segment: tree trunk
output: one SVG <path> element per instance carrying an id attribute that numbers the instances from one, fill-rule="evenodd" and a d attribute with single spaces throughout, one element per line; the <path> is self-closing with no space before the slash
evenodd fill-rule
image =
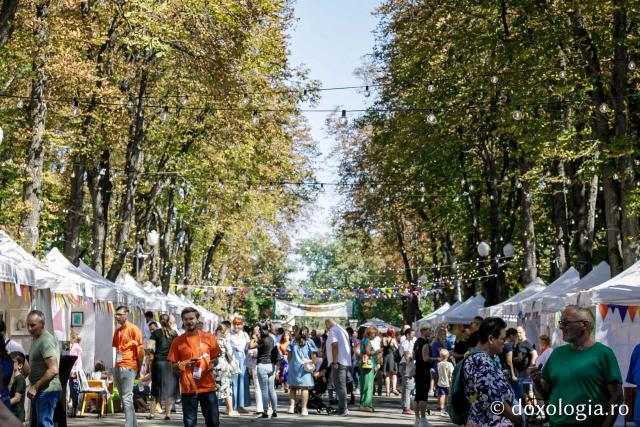
<path id="1" fill-rule="evenodd" d="M 554 233 L 554 258 L 551 263 L 551 280 L 554 280 L 564 273 L 569 267 L 569 241 L 567 196 L 566 193 L 565 180 L 566 176 L 564 162 L 560 160 L 554 160 L 552 164 L 552 175 L 560 181 L 553 184 L 553 199 L 552 218 Z"/>
<path id="2" fill-rule="evenodd" d="M 184 257 L 184 273 L 183 282 L 185 285 L 189 284 L 191 275 L 193 251 L 193 246 L 194 240 L 193 231 L 190 225 L 185 228 L 185 234 Z"/>
<path id="3" fill-rule="evenodd" d="M 14 20 L 17 9 L 18 8 L 19 0 L 3 0 L 0 9 L 0 48 L 2 48 L 8 41 L 13 31 L 14 27 Z"/>
<path id="4" fill-rule="evenodd" d="M 70 179 L 70 192 L 67 204 L 67 209 L 64 232 L 65 239 L 64 250 L 64 255 L 75 265 L 77 265 L 78 259 L 80 239 L 80 233 L 84 217 L 83 213 L 85 170 L 85 160 L 83 156 L 79 156 L 74 159 L 72 167 L 72 173 Z"/>
<path id="5" fill-rule="evenodd" d="M 532 198 L 530 193 L 531 189 L 528 180 L 523 180 L 521 183 L 521 189 L 520 194 L 521 198 L 520 209 L 520 213 L 522 233 L 523 263 L 522 282 L 526 285 L 532 282 L 538 275 L 536 255 L 535 227 L 532 209 Z M 521 177 L 528 172 L 530 165 L 524 157 L 524 155 L 521 155 L 519 165 Z"/>
<path id="6" fill-rule="evenodd" d="M 223 286 L 226 279 L 228 260 L 225 259 L 222 263 L 218 271 L 215 286 Z"/>
<path id="7" fill-rule="evenodd" d="M 108 225 L 108 215 L 113 185 L 111 181 L 110 166 L 110 150 L 104 150 L 101 155 L 101 160 L 87 171 L 88 179 L 88 185 L 91 196 L 92 208 L 92 243 L 93 251 L 91 263 L 91 267 L 103 276 L 105 272 L 106 242 L 109 230 Z"/>
<path id="8" fill-rule="evenodd" d="M 48 26 L 47 21 L 49 13 L 49 0 L 36 5 L 36 16 L 38 21 L 35 26 L 34 34 L 36 41 L 36 51 L 32 64 L 33 76 L 31 86 L 29 109 L 29 122 L 31 137 L 28 149 L 25 172 L 25 181 L 23 185 L 23 200 L 26 209 L 21 218 L 21 244 L 29 254 L 35 254 L 39 240 L 39 224 L 41 209 L 42 176 L 44 161 L 44 137 L 46 124 L 47 106 L 45 99 L 45 91 L 47 76 L 44 68 L 47 61 Z"/>
<path id="9" fill-rule="evenodd" d="M 170 181 L 167 198 L 167 212 L 164 230 L 160 240 L 161 275 L 161 281 L 162 291 L 166 294 L 168 293 L 174 266 L 173 259 L 173 226 L 175 215 L 175 191 L 176 179 L 174 174 Z"/>
<path id="10" fill-rule="evenodd" d="M 201 276 L 202 280 L 209 280 L 211 277 L 211 267 L 215 255 L 224 237 L 224 232 L 217 232 L 215 235 L 213 240 L 207 251 L 205 259 L 203 263 L 202 275 Z"/>
<path id="11" fill-rule="evenodd" d="M 585 183 L 576 181 L 574 173 L 578 166 L 577 165 L 572 167 L 571 177 L 574 182 L 572 199 L 574 223 L 574 237 L 572 245 L 576 254 L 576 267 L 582 278 L 593 269 L 593 244 L 595 229 L 595 220 L 596 206 L 598 191 L 598 177 L 595 173 L 589 182 Z"/>
<path id="12" fill-rule="evenodd" d="M 121 204 L 119 216 L 120 223 L 118 225 L 115 244 L 116 252 L 115 257 L 107 276 L 109 280 L 115 281 L 124 265 L 125 259 L 127 255 L 127 244 L 135 212 L 135 198 L 137 190 L 139 174 L 144 160 L 143 151 L 143 146 L 145 139 L 144 120 L 145 122 L 145 106 L 148 77 L 148 72 L 144 66 L 141 72 L 135 115 L 131 128 L 131 134 L 127 150 L 126 175 L 126 182 Z"/>

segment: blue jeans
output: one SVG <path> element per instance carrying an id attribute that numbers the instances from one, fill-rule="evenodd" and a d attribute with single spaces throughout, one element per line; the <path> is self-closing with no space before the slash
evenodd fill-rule
<path id="1" fill-rule="evenodd" d="M 246 406 L 245 401 L 245 374 L 246 370 L 245 363 L 245 355 L 243 351 L 237 351 L 235 348 L 233 351 L 233 355 L 238 364 L 240 371 L 239 373 L 232 376 L 232 386 L 233 406 L 234 410 L 238 409 L 239 407 L 243 408 Z"/>
<path id="2" fill-rule="evenodd" d="M 199 402 L 204 417 L 206 427 L 220 427 L 219 416 L 218 400 L 215 392 L 206 392 L 208 393 L 190 394 L 182 394 L 183 422 L 185 427 L 196 427 L 197 421 L 198 404 Z"/>
<path id="3" fill-rule="evenodd" d="M 38 392 L 32 402 L 31 417 L 31 427 L 53 427 L 54 425 L 53 421 L 54 411 L 61 393 L 60 391 L 54 391 L 50 392 Z"/>
<path id="4" fill-rule="evenodd" d="M 257 378 L 260 385 L 261 394 L 263 406 L 263 413 L 267 413 L 268 411 L 270 400 L 272 406 L 272 410 L 275 414 L 277 411 L 277 396 L 275 390 L 275 369 L 273 364 L 265 364 L 259 363 L 256 368 Z"/>
<path id="5" fill-rule="evenodd" d="M 71 378 L 69 381 L 70 390 L 70 394 L 72 402 L 72 406 L 73 414 L 75 415 L 77 411 L 78 407 L 79 389 L 79 380 L 75 378 Z"/>

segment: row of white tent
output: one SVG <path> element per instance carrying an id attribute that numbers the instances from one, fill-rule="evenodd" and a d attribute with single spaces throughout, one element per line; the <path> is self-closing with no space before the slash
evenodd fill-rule
<path id="1" fill-rule="evenodd" d="M 539 277 L 529 284 L 520 292 L 500 304 L 484 308 L 484 297 L 476 295 L 461 303 L 457 301 L 454 305 L 445 304 L 429 315 L 417 322 L 416 327 L 425 325 L 434 326 L 440 324 L 470 324 L 475 316 L 500 316 L 512 327 L 519 325 L 524 327 L 530 340 L 535 342 L 540 334 L 548 334 L 555 346 L 563 342 L 558 326 L 561 309 L 572 304 L 591 308 L 596 318 L 595 337 L 597 341 L 610 346 L 616 354 L 624 379 L 628 370 L 630 356 L 636 344 L 640 343 L 640 313 L 635 324 L 635 311 L 640 312 L 640 260 L 621 273 L 612 278 L 609 265 L 604 261 L 581 279 L 577 270 L 572 267 L 547 287 Z"/>
<path id="2" fill-rule="evenodd" d="M 167 295 L 149 281 L 140 286 L 129 274 L 123 273 L 114 283 L 108 280 L 81 261 L 77 268 L 56 248 L 50 251 L 42 262 L 29 254 L 4 232 L 0 230 L 0 312 L 8 326 L 12 339 L 19 341 L 28 349 L 30 345 L 29 337 L 19 335 L 14 326 L 19 318 L 31 309 L 38 309 L 45 313 L 47 327 L 61 342 L 69 339 L 73 315 L 75 325 L 74 330 L 80 335 L 83 349 L 83 363 L 89 369 L 97 359 L 113 367 L 113 351 L 110 338 L 114 329 L 114 308 L 122 304 L 130 308 L 132 321 L 142 328 L 145 321 L 143 313 L 150 310 L 158 316 L 161 312 L 172 314 L 180 324 L 180 312 L 186 307 L 196 307 L 200 313 L 206 330 L 213 330 L 220 320 L 218 316 L 184 297 L 171 292 Z"/>

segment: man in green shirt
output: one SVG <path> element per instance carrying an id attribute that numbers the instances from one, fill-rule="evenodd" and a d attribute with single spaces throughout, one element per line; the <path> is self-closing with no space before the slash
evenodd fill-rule
<path id="1" fill-rule="evenodd" d="M 546 363 L 542 372 L 534 368 L 531 376 L 537 389 L 548 403 L 546 410 L 548 415 L 551 427 L 567 426 L 612 427 L 620 411 L 620 406 L 623 402 L 621 373 L 614 353 L 608 346 L 593 341 L 592 332 L 596 323 L 591 310 L 570 305 L 562 313 L 560 324 L 564 340 L 569 343 L 554 350 Z"/>
<path id="2" fill-rule="evenodd" d="M 31 426 L 38 427 L 53 427 L 53 417 L 55 408 L 61 393 L 61 385 L 58 375 L 59 352 L 56 340 L 45 328 L 44 314 L 37 310 L 32 310 L 27 317 L 27 328 L 33 340 L 29 354 L 29 372 L 25 372 L 29 377 L 31 386 L 27 390 L 27 397 L 32 400 Z"/>

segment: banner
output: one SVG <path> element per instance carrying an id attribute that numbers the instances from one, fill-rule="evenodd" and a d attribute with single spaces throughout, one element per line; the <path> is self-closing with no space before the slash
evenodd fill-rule
<path id="1" fill-rule="evenodd" d="M 314 317 L 319 317 L 348 318 L 351 306 L 351 302 L 311 305 L 297 303 L 275 299 L 275 314 L 278 316 Z"/>

